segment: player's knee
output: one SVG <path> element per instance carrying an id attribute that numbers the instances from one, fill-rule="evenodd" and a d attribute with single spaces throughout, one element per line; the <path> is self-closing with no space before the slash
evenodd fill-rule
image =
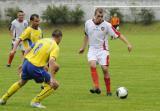
<path id="1" fill-rule="evenodd" d="M 104 74 L 104 78 L 110 78 L 110 74 L 109 73 L 105 73 L 107 74 Z"/>
<path id="2" fill-rule="evenodd" d="M 108 74 L 109 73 L 108 69 L 103 69 L 104 74 Z"/>
<path id="3" fill-rule="evenodd" d="M 102 68 L 104 75 L 109 75 L 109 72 L 108 67 L 102 67 Z"/>
<path id="4" fill-rule="evenodd" d="M 20 80 L 19 83 L 19 84 L 21 87 L 25 85 L 25 84 L 28 82 L 24 80 Z"/>
<path id="5" fill-rule="evenodd" d="M 89 63 L 91 68 L 96 68 L 96 61 L 90 61 Z"/>
<path id="6" fill-rule="evenodd" d="M 54 87 L 54 90 L 57 90 L 59 86 L 59 84 L 56 84 L 58 85 Z"/>
<path id="7" fill-rule="evenodd" d="M 59 86 L 58 82 L 55 86 L 55 83 L 54 85 L 50 83 L 45 83 L 42 85 L 42 89 L 46 88 L 50 89 L 51 88 L 55 90 L 57 90 Z"/>
<path id="8" fill-rule="evenodd" d="M 55 90 L 57 90 L 59 86 L 59 84 L 55 84 L 57 85 L 51 85 L 51 87 Z"/>
<path id="9" fill-rule="evenodd" d="M 104 70 L 103 69 L 104 77 L 105 78 L 110 78 L 110 75 L 108 69 Z"/>
<path id="10" fill-rule="evenodd" d="M 96 68 L 96 66 L 90 66 L 91 69 Z"/>

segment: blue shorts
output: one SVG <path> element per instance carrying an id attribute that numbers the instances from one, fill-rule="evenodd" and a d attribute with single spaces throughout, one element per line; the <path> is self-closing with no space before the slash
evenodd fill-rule
<path id="1" fill-rule="evenodd" d="M 45 71 L 43 67 L 37 67 L 35 66 L 27 60 L 24 60 L 24 62 L 22 68 L 22 77 L 21 75 L 22 80 L 29 80 L 34 79 L 36 83 L 49 82 L 50 80 L 50 74 L 46 71 Z"/>

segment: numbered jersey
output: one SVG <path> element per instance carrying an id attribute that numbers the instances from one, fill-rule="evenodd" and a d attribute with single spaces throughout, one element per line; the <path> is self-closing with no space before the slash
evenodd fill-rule
<path id="1" fill-rule="evenodd" d="M 42 67 L 46 65 L 48 62 L 50 57 L 54 57 L 56 60 L 59 54 L 59 47 L 55 41 L 53 39 L 49 38 L 45 38 L 40 40 L 33 46 L 33 47 L 31 51 L 25 56 L 26 59 L 34 65 L 38 67 Z"/>
<path id="2" fill-rule="evenodd" d="M 90 48 L 103 49 L 109 50 L 108 49 L 108 36 L 113 36 L 115 38 L 119 37 L 120 33 L 115 30 L 110 23 L 109 23 L 105 21 L 104 20 L 101 24 L 97 25 L 94 23 L 92 19 L 88 20 L 87 20 L 85 24 L 85 32 L 88 37 L 89 41 L 89 44 Z"/>

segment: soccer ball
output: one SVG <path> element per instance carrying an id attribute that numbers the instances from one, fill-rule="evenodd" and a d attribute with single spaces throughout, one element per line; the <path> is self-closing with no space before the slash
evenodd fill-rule
<path id="1" fill-rule="evenodd" d="M 128 94 L 128 90 L 124 87 L 119 87 L 116 91 L 117 98 L 118 96 L 120 99 L 124 99 L 127 98 Z"/>

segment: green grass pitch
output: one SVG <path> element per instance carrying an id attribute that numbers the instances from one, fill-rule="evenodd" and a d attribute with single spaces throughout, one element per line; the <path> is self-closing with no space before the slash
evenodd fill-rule
<path id="1" fill-rule="evenodd" d="M 133 44 L 134 50 L 130 53 L 127 52 L 127 47 L 119 40 L 109 40 L 110 50 L 110 70 L 113 96 L 108 98 L 105 94 L 105 89 L 102 72 L 98 66 L 98 69 L 102 91 L 101 95 L 90 94 L 89 90 L 92 86 L 91 78 L 86 56 L 86 51 L 84 55 L 79 55 L 78 52 L 82 42 L 83 36 L 83 26 L 66 26 L 60 27 L 63 32 L 63 39 L 60 45 L 60 56 L 57 62 L 60 64 L 61 68 L 57 76 L 57 80 L 59 81 L 60 85 L 59 89 L 52 95 L 45 99 L 42 103 L 48 107 L 44 111 L 160 111 L 160 45 L 160 23 L 155 23 L 151 26 L 147 26 L 128 24 L 123 24 L 121 27 L 121 31 L 129 40 Z M 10 69 L 5 67 L 8 58 L 8 54 L 10 47 L 10 37 L 8 32 L 5 28 L 0 30 L 0 96 L 7 90 L 12 83 L 18 80 L 17 71 L 17 67 L 21 62 L 20 56 L 20 52 L 17 52 L 16 56 Z M 8 103 L 4 106 L 0 106 L 0 111 L 43 111 L 38 109 L 32 108 L 30 106 L 30 101 L 40 90 L 40 84 L 35 84 L 34 81 L 31 81 L 16 93 L 13 97 L 9 99 Z M 125 86 L 129 91 L 129 95 L 127 99 L 123 100 L 118 99 L 115 94 L 116 89 L 120 86 Z M 50 37 L 51 33 L 51 28 L 44 28 L 44 37 Z"/>

